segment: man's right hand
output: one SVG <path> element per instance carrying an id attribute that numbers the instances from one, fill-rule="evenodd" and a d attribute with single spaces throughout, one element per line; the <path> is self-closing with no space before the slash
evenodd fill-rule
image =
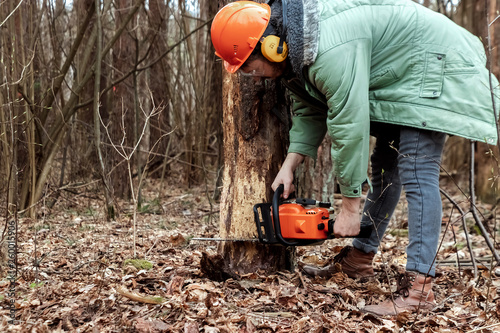
<path id="1" fill-rule="evenodd" d="M 336 237 L 350 237 L 358 235 L 360 232 L 360 197 L 343 197 L 341 209 L 339 213 L 336 217 L 334 225 L 334 233 Z"/>
<path id="2" fill-rule="evenodd" d="M 283 198 L 286 199 L 288 198 L 289 194 L 295 191 L 293 183 L 293 178 L 295 169 L 303 162 L 305 156 L 297 153 L 289 153 L 286 158 L 281 168 L 271 186 L 275 192 L 280 184 L 284 184 Z"/>

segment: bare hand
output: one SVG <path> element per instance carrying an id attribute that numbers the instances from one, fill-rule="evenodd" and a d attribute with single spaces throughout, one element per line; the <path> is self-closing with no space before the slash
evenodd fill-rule
<path id="1" fill-rule="evenodd" d="M 293 176 L 294 172 L 297 167 L 304 159 L 304 155 L 296 153 L 289 153 L 286 158 L 281 168 L 271 186 L 275 192 L 280 184 L 284 184 L 283 198 L 287 199 L 290 193 L 294 192 L 295 190 L 293 183 Z"/>
<path id="2" fill-rule="evenodd" d="M 340 212 L 337 216 L 335 220 L 334 227 L 334 232 L 335 236 L 340 237 L 355 236 L 359 234 L 360 230 L 360 216 L 359 214 L 360 198 L 355 198 L 343 197 L 342 202 L 342 207 Z"/>
<path id="3" fill-rule="evenodd" d="M 280 184 L 283 184 L 284 186 L 283 194 L 282 195 L 284 199 L 287 199 L 290 193 L 294 192 L 295 190 L 293 183 L 293 170 L 286 168 L 286 169 L 282 167 L 279 172 L 271 186 L 274 191 L 276 191 L 276 190 Z"/>

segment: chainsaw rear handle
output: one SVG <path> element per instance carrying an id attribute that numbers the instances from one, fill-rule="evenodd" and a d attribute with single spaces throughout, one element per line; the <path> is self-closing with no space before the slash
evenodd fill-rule
<path id="1" fill-rule="evenodd" d="M 276 237 L 279 242 L 284 245 L 291 246 L 310 245 L 318 242 L 318 240 L 307 240 L 291 241 L 285 240 L 282 236 L 280 227 L 279 214 L 279 204 L 280 198 L 284 190 L 284 185 L 280 184 L 276 190 L 273 197 L 272 206 L 273 220 L 276 233 Z M 372 231 L 372 225 L 365 225 L 360 227 L 360 231 L 358 235 L 341 237 L 342 238 L 370 238 Z M 336 238 L 333 232 L 334 223 L 335 221 L 333 219 L 328 221 L 328 228 L 329 232 L 328 239 Z M 304 201 L 309 199 L 303 199 Z"/>
<path id="2" fill-rule="evenodd" d="M 331 203 L 329 202 L 319 202 L 313 199 L 300 198 L 296 198 L 295 201 L 298 204 L 305 205 L 303 206 L 312 205 L 317 205 L 318 207 L 329 208 L 331 207 Z"/>

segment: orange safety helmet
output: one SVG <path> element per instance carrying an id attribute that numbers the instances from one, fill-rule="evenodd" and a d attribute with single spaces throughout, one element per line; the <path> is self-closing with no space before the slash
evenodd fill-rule
<path id="1" fill-rule="evenodd" d="M 214 18 L 211 29 L 211 36 L 212 42 L 216 51 L 215 54 L 224 60 L 224 67 L 228 72 L 233 73 L 239 69 L 251 54 L 264 32 L 269 22 L 271 14 L 271 9 L 269 5 L 257 3 L 252 1 L 236 1 L 225 6 L 220 10 Z"/>

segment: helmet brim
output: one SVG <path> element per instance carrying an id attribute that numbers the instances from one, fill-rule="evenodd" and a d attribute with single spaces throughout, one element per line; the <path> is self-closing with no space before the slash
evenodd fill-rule
<path id="1" fill-rule="evenodd" d="M 232 65 L 228 62 L 224 60 L 224 62 L 223 60 L 225 70 L 232 74 L 236 72 L 242 66 L 244 62 L 240 64 L 236 65 Z"/>

